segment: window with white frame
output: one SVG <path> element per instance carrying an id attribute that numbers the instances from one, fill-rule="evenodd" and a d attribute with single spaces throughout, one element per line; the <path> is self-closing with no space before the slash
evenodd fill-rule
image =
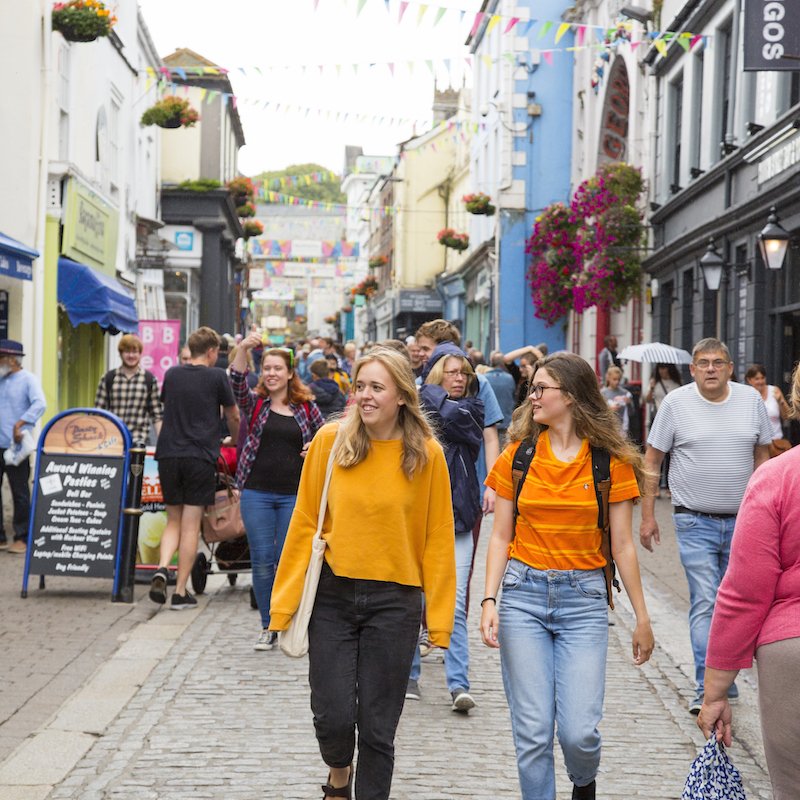
<path id="1" fill-rule="evenodd" d="M 692 127 L 689 159 L 690 167 L 700 170 L 702 157 L 702 136 L 704 119 L 703 108 L 704 55 L 702 49 L 693 57 L 692 68 L 692 106 L 691 121 Z"/>
<path id="2" fill-rule="evenodd" d="M 122 95 L 112 86 L 108 130 L 108 167 L 110 186 L 113 193 L 119 190 L 120 181 L 119 168 L 120 133 L 120 118 L 122 102 Z"/>
<path id="3" fill-rule="evenodd" d="M 712 154 L 712 160 L 717 162 L 724 154 L 723 145 L 729 137 L 733 135 L 733 131 L 729 129 L 729 113 L 730 105 L 733 100 L 731 96 L 731 87 L 733 66 L 732 21 L 730 19 L 717 30 L 715 45 L 717 53 L 716 71 L 717 75 L 715 95 L 718 99 L 717 108 L 717 118 L 714 132 L 716 133 L 711 146 L 716 149 Z"/>
<path id="4" fill-rule="evenodd" d="M 669 126 L 670 134 L 669 151 L 670 193 L 674 194 L 682 189 L 681 176 L 681 154 L 683 130 L 683 93 L 684 85 L 683 74 L 681 71 L 670 83 L 669 91 L 670 95 L 669 100 L 670 107 L 669 114 Z"/>

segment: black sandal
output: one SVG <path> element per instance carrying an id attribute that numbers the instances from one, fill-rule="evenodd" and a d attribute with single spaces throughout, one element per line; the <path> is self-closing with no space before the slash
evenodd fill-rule
<path id="1" fill-rule="evenodd" d="M 323 800 L 327 797 L 334 798 L 346 798 L 346 800 L 352 800 L 352 794 L 353 766 L 351 763 L 348 782 L 344 787 L 334 787 L 330 785 L 330 772 L 328 778 L 328 783 L 321 786 L 323 793 Z"/>

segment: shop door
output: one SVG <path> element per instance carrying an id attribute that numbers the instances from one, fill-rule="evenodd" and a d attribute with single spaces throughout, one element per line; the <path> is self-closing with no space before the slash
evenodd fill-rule
<path id="1" fill-rule="evenodd" d="M 102 329 L 96 324 L 81 324 L 76 328 L 71 325 L 65 312 L 59 310 L 59 411 L 79 407 L 93 407 L 98 383 L 105 370 L 106 363 L 104 334 Z"/>

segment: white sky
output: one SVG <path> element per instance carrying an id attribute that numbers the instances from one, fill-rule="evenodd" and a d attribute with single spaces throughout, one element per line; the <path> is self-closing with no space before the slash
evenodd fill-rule
<path id="1" fill-rule="evenodd" d="M 425 60 L 432 59 L 440 86 L 444 89 L 451 79 L 460 86 L 466 52 L 465 42 L 481 0 L 434 0 L 417 23 L 424 1 L 410 0 L 399 24 L 400 0 L 390 0 L 388 13 L 385 0 L 365 0 L 362 11 L 356 15 L 361 0 L 319 0 L 316 11 L 311 0 L 155 0 L 139 0 L 143 14 L 161 56 L 186 46 L 229 70 L 248 144 L 240 152 L 240 170 L 246 174 L 282 168 L 294 163 L 315 162 L 338 173 L 343 169 L 345 144 L 360 145 L 368 155 L 392 155 L 397 144 L 415 133 L 411 124 L 394 125 L 320 118 L 316 109 L 430 121 L 434 78 Z M 312 108 L 311 113 L 274 111 L 276 103 Z M 433 24 L 440 8 L 448 8 L 437 25 Z M 393 77 L 386 62 L 397 61 Z M 449 76 L 443 59 L 452 59 Z M 268 69 L 275 66 L 295 65 L 293 69 Z M 428 129 L 424 123 L 418 126 L 417 133 Z M 416 60 L 411 72 L 406 62 Z M 359 63 L 357 75 L 351 64 Z M 321 74 L 318 64 L 326 65 Z"/>

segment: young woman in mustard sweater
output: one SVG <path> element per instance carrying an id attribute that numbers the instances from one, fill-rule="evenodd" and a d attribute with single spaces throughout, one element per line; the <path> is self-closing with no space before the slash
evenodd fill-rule
<path id="1" fill-rule="evenodd" d="M 409 360 L 392 349 L 377 347 L 355 363 L 353 378 L 354 405 L 342 421 L 324 426 L 312 441 L 302 472 L 298 496 L 272 592 L 270 630 L 285 630 L 299 604 L 313 539 L 329 453 L 336 448 L 322 534 L 328 545 L 309 630 L 309 677 L 315 729 L 323 759 L 330 770 L 323 798 L 351 798 L 356 728 L 359 754 L 355 784 L 357 800 L 385 800 L 389 798 L 394 762 L 394 736 L 403 706 L 409 671 L 417 639 L 421 609 L 421 591 L 425 591 L 431 643 L 447 648 L 453 625 L 456 587 L 453 518 L 449 476 L 444 454 L 420 408 Z"/>

